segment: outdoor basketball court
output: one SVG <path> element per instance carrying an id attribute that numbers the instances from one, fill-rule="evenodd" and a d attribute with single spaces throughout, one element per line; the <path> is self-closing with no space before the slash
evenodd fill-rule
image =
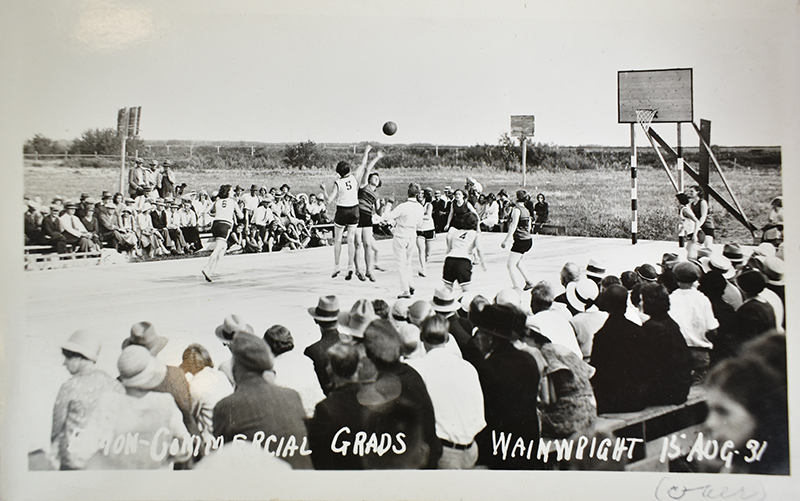
<path id="1" fill-rule="evenodd" d="M 400 291 L 391 240 L 377 241 L 380 263 L 388 271 L 375 273 L 377 283 L 329 277 L 333 267 L 333 249 L 328 247 L 264 254 L 225 256 L 219 268 L 220 276 L 212 283 L 205 282 L 200 272 L 207 258 L 198 258 L 29 272 L 24 274 L 26 304 L 25 361 L 18 366 L 25 370 L 23 392 L 35 392 L 36 398 L 24 399 L 28 436 L 24 439 L 29 451 L 49 447 L 53 403 L 60 386 L 68 377 L 59 346 L 76 330 L 86 328 L 98 331 L 105 340 L 97 366 L 113 375 L 117 375 L 116 360 L 121 350 L 120 345 L 134 323 L 147 320 L 170 341 L 158 357 L 169 365 L 180 365 L 183 349 L 194 341 L 208 348 L 216 365 L 231 357 L 215 336 L 214 330 L 228 313 L 241 314 L 260 337 L 272 324 L 283 324 L 291 330 L 297 349 L 301 350 L 318 339 L 319 331 L 306 309 L 315 306 L 320 295 L 337 294 L 342 309 L 348 309 L 358 298 L 383 299 L 392 305 Z M 533 249 L 523 260 L 533 280 L 549 280 L 560 294 L 559 271 L 566 261 L 572 261 L 583 268 L 591 258 L 605 263 L 608 273 L 617 275 L 645 262 L 659 263 L 664 252 L 682 253 L 676 242 L 640 241 L 636 246 L 624 239 L 542 236 L 536 235 Z M 484 232 L 481 237 L 481 245 L 487 265 L 487 272 L 475 265 L 472 290 L 491 298 L 498 291 L 511 285 L 505 264 L 509 251 L 499 246 L 505 234 Z M 417 276 L 418 262 L 414 266 L 415 299 L 430 299 L 435 288 L 440 287 L 445 248 L 444 236 L 439 234 L 434 244 L 426 278 Z"/>

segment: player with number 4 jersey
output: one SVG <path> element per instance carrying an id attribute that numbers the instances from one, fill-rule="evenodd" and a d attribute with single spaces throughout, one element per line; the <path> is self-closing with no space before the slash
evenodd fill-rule
<path id="1" fill-rule="evenodd" d="M 477 254 L 484 272 L 486 268 L 479 244 L 479 232 L 475 229 L 458 229 L 451 227 L 447 235 L 447 252 L 443 269 L 443 281 L 446 287 L 452 290 L 456 281 L 464 291 L 468 290 L 471 281 L 473 264 L 472 259 L 473 252 Z M 465 217 L 468 228 L 477 228 L 477 216 L 470 212 Z"/>

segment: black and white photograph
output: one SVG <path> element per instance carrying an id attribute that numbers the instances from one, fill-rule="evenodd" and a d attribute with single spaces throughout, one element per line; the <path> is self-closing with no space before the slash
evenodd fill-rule
<path id="1" fill-rule="evenodd" d="M 792 197 L 800 154 L 800 3 L 796 0 L 675 2 L 616 0 L 270 1 L 36 0 L 8 3 L 0 20 L 0 159 L 8 186 L 3 219 L 0 365 L 3 369 L 0 498 L 9 500 L 246 499 L 498 499 L 773 500 L 798 498 L 797 391 L 796 296 L 790 284 L 798 278 L 797 200 Z"/>

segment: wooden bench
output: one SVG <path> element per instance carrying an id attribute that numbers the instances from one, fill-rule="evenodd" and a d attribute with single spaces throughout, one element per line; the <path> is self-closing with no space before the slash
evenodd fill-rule
<path id="1" fill-rule="evenodd" d="M 25 270 L 41 270 L 85 266 L 92 266 L 100 264 L 103 252 L 99 251 L 79 252 L 70 252 L 62 254 L 54 253 L 40 254 L 42 253 L 26 253 L 25 258 Z M 52 250 L 52 246 L 48 249 Z"/>
<path id="2" fill-rule="evenodd" d="M 704 388 L 695 385 L 690 391 L 686 402 L 678 405 L 652 406 L 636 412 L 624 413 L 609 413 L 598 416 L 595 428 L 595 432 L 611 434 L 615 437 L 638 438 L 644 440 L 644 447 L 639 446 L 635 448 L 633 457 L 627 465 L 625 470 L 640 471 L 666 471 L 668 464 L 659 462 L 659 457 L 662 447 L 662 438 L 673 433 L 681 433 L 687 436 L 682 441 L 691 443 L 700 427 L 705 421 L 707 414 Z"/>
<path id="3" fill-rule="evenodd" d="M 542 224 L 534 224 L 533 233 L 536 234 L 549 235 L 566 236 L 566 230 L 565 226 L 560 225 Z"/>
<path id="4" fill-rule="evenodd" d="M 53 246 L 49 245 L 26 245 L 24 248 L 25 255 L 32 254 L 38 254 L 47 253 L 53 250 Z"/>

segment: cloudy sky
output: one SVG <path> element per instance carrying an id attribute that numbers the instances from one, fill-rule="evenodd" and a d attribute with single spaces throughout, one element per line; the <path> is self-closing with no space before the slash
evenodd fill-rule
<path id="1" fill-rule="evenodd" d="M 72 139 L 88 128 L 114 127 L 118 108 L 142 105 L 141 135 L 146 139 L 349 142 L 388 140 L 380 131 L 381 123 L 393 119 L 400 129 L 390 141 L 464 145 L 494 143 L 509 129 L 509 115 L 536 115 L 536 141 L 566 145 L 629 145 L 629 127 L 617 123 L 617 72 L 624 69 L 693 68 L 695 121 L 712 120 L 712 142 L 725 145 L 778 145 L 787 116 L 785 96 L 794 95 L 789 62 L 796 57 L 797 3 L 791 0 L 743 1 L 578 1 L 390 2 L 378 1 L 174 2 L 102 0 L 47 2 L 33 0 L 14 7 L 21 22 L 13 22 L 16 43 L 5 54 L 18 69 L 6 78 L 19 90 L 15 102 L 25 117 L 15 130 L 23 140 L 39 133 L 55 139 Z M 658 128 L 667 138 L 674 137 L 675 125 Z"/>

